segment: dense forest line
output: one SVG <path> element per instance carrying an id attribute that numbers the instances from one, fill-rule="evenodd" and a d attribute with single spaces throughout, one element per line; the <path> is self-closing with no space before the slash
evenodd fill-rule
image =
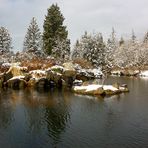
<path id="1" fill-rule="evenodd" d="M 49 61 L 54 60 L 60 63 L 71 60 L 87 68 L 88 67 L 99 68 L 103 71 L 107 71 L 108 72 L 113 69 L 146 69 L 148 62 L 147 55 L 148 57 L 148 32 L 146 32 L 142 41 L 138 40 L 133 30 L 131 34 L 131 38 L 125 40 L 122 36 L 120 39 L 117 39 L 115 30 L 113 27 L 111 34 L 107 40 L 105 41 L 102 34 L 97 32 L 92 34 L 87 32 L 87 31 L 78 39 L 73 47 L 70 44 L 70 39 L 68 39 L 68 32 L 67 27 L 63 25 L 64 17 L 60 10 L 59 6 L 56 4 L 52 4 L 47 11 L 44 22 L 43 27 L 43 32 L 41 32 L 35 17 L 33 17 L 27 29 L 26 34 L 24 38 L 23 49 L 21 52 L 13 53 L 14 50 L 12 44 L 12 39 L 10 34 L 8 30 L 4 27 L 0 27 L 0 53 L 1 57 L 0 64 L 8 62 L 21 62 L 27 64 L 27 60 L 29 65 L 30 60 L 35 61 L 42 64 L 48 64 L 50 65 Z M 41 63 L 41 59 L 43 60 Z"/>

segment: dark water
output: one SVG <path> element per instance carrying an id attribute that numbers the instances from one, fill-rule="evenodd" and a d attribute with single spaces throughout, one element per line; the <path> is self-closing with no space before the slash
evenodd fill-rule
<path id="1" fill-rule="evenodd" d="M 51 91 L 19 90 L 13 90 L 1 91 L 0 96 L 0 147 L 3 148 L 64 148 L 144 148 L 148 147 L 148 79 L 128 78 L 118 78 L 114 77 L 109 79 L 107 83 L 119 82 L 128 84 L 130 91 L 130 93 L 123 94 L 115 96 L 102 98 L 100 97 L 91 97 L 75 95 L 70 92 L 55 91 Z"/>

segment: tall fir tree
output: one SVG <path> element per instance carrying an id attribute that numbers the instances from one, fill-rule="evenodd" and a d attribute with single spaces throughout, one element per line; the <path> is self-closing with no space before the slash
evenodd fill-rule
<path id="1" fill-rule="evenodd" d="M 52 4 L 50 8 L 49 8 L 46 16 L 45 17 L 43 28 L 44 29 L 43 32 L 43 49 L 46 53 L 50 55 L 52 53 L 53 47 L 54 49 L 57 45 L 57 41 L 62 41 L 63 43 L 63 40 L 67 40 L 68 32 L 66 29 L 66 26 L 63 25 L 64 19 L 64 18 L 60 10 L 60 9 L 57 4 Z"/>
<path id="2" fill-rule="evenodd" d="M 33 17 L 29 26 L 27 30 L 27 32 L 24 40 L 23 49 L 24 51 L 32 49 L 35 50 L 40 50 L 42 47 L 42 39 L 40 30 L 36 20 L 35 17 Z"/>
<path id="3" fill-rule="evenodd" d="M 125 42 L 122 36 L 121 37 L 119 41 L 119 46 L 122 46 L 124 43 Z"/>
<path id="4" fill-rule="evenodd" d="M 81 38 L 79 42 L 77 40 L 75 47 L 74 45 L 73 58 L 81 58 L 85 59 L 91 63 L 92 63 L 93 66 L 97 68 L 98 67 L 102 68 L 105 63 L 104 59 L 105 53 L 104 55 L 105 51 L 105 45 L 103 39 L 103 37 L 101 33 L 93 34 L 94 35 L 88 34 L 86 31 L 85 33 Z"/>
<path id="5" fill-rule="evenodd" d="M 131 39 L 132 44 L 135 44 L 136 40 L 136 36 L 134 30 L 132 30 L 132 34 Z"/>
<path id="6" fill-rule="evenodd" d="M 114 64 L 115 54 L 117 52 L 118 46 L 117 42 L 116 35 L 114 28 L 112 28 L 112 31 L 110 37 L 107 42 L 107 45 L 105 55 L 105 60 L 106 66 L 108 69 L 109 70 L 113 67 L 115 63 Z"/>
<path id="7" fill-rule="evenodd" d="M 76 40 L 76 42 L 73 48 L 72 55 L 72 59 L 75 59 L 83 57 L 81 55 L 81 50 L 79 40 Z"/>
<path id="8" fill-rule="evenodd" d="M 12 38 L 11 38 L 8 30 L 4 27 L 0 27 L 0 51 L 1 53 L 5 53 L 9 52 L 12 47 L 11 45 L 12 43 Z"/>
<path id="9" fill-rule="evenodd" d="M 59 40 L 56 40 L 56 45 L 57 46 L 53 47 L 52 52 L 53 57 L 54 57 L 60 61 L 64 62 L 69 60 L 70 56 L 70 40 L 66 39 L 68 40 L 61 40 L 63 41 Z"/>
<path id="10" fill-rule="evenodd" d="M 145 34 L 143 41 L 144 44 L 147 44 L 148 42 L 148 30 Z"/>

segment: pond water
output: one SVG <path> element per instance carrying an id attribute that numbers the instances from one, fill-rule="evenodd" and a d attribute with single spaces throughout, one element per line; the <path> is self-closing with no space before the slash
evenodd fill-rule
<path id="1" fill-rule="evenodd" d="M 111 77 L 105 82 L 109 84 L 115 82 L 126 83 L 130 89 L 129 93 L 122 94 L 109 97 L 94 97 L 82 96 L 74 94 L 69 91 L 51 90 L 52 91 L 38 90 L 8 90 L 0 92 L 0 147 L 5 148 L 54 148 L 127 148 L 148 147 L 148 79 L 144 78 Z"/>

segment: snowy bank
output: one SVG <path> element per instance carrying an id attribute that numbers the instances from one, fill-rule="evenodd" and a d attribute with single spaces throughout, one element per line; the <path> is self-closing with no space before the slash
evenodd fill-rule
<path id="1" fill-rule="evenodd" d="M 111 85 L 98 85 L 90 84 L 92 85 L 82 86 L 75 86 L 73 87 L 73 91 L 76 93 L 87 95 L 112 95 L 124 92 L 128 92 L 129 91 L 127 87 L 125 86 L 119 86 L 119 88 L 117 88 Z"/>

